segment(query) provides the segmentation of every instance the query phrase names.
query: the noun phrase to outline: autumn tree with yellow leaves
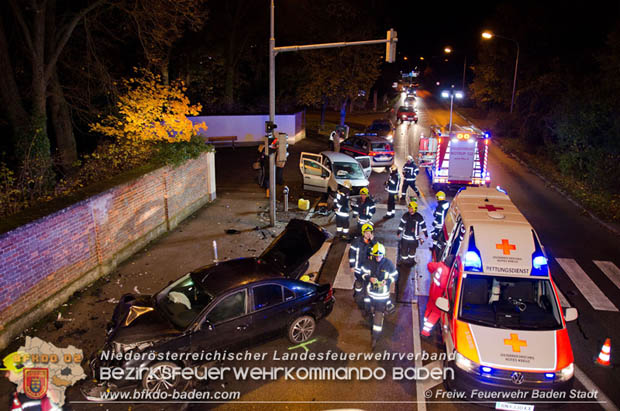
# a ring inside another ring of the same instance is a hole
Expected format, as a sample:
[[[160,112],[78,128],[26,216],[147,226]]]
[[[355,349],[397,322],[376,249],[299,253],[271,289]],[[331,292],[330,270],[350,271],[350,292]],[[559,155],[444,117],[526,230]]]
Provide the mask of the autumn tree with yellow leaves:
[[[207,126],[203,123],[195,125],[186,117],[198,115],[202,108],[199,103],[192,105],[185,94],[186,89],[183,83],[179,81],[166,85],[162,82],[161,76],[144,69],[136,69],[136,73],[141,76],[122,80],[122,87],[125,91],[119,98],[116,112],[107,116],[101,121],[91,125],[91,130],[113,138],[120,143],[132,143],[136,145],[146,142],[166,142],[171,143],[188,142],[202,129],[206,130]]]

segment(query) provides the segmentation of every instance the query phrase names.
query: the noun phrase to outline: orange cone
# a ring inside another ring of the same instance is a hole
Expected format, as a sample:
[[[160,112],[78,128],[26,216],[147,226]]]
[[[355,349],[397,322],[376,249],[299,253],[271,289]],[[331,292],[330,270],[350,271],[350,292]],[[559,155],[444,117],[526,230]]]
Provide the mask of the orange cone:
[[[268,198],[270,197],[270,193],[269,189],[266,189],[266,193],[265,197]]]
[[[602,366],[608,367],[611,366],[610,359],[610,353],[611,349],[610,344],[610,338],[606,338],[605,342],[602,347],[597,359],[596,358],[596,363]]]

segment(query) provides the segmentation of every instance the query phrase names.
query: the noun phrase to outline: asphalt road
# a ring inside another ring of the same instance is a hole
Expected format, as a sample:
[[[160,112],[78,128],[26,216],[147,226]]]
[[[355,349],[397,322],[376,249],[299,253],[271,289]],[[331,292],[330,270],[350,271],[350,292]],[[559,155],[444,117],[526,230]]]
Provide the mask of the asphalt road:
[[[594,365],[593,359],[598,353],[605,338],[610,336],[612,343],[612,363],[620,331],[614,322],[619,320],[620,294],[619,274],[612,270],[620,265],[620,244],[618,238],[600,226],[520,164],[491,144],[489,163],[493,185],[501,185],[537,231],[551,259],[552,276],[568,303],[579,310],[579,320],[569,324],[569,333],[578,369],[575,388],[584,392],[600,391],[610,399],[611,403],[574,402],[564,405],[564,409],[615,409],[613,403],[620,404],[620,374],[617,368],[604,368]],[[297,409],[340,408],[384,409],[386,405],[402,409],[469,409],[474,405],[447,398],[444,384],[393,378],[392,373],[400,367],[436,367],[441,365],[430,360],[410,361],[396,360],[324,361],[317,365],[328,367],[354,367],[383,368],[388,375],[383,379],[330,381],[311,380],[293,381],[281,378],[271,382],[225,381],[226,389],[241,390],[244,406],[254,409],[266,409],[278,406]],[[400,281],[405,289],[400,295],[396,313],[387,317],[383,336],[374,352],[400,353],[423,352],[441,353],[440,342],[430,339],[420,339],[417,322],[424,312],[429,283],[425,263],[431,257],[426,243],[418,252],[419,263],[416,270],[411,272],[400,269]],[[361,315],[352,298],[350,290],[336,287],[337,305],[328,320],[319,324],[316,341],[309,347],[312,352],[323,352],[370,353],[370,325]],[[430,98],[418,98],[419,123],[399,125],[395,137],[396,164],[401,168],[408,154],[416,158],[420,135],[428,133],[430,124],[448,124],[449,113],[442,105]],[[402,202],[395,219],[384,220],[386,196],[383,185],[388,176],[384,170],[374,170],[370,180],[370,191],[379,205],[376,217],[376,236],[388,249],[388,256],[393,255],[397,242],[395,234],[399,218],[404,209]],[[321,141],[307,140],[293,147],[285,175],[288,185],[296,196],[314,197],[312,193],[300,192],[301,177],[296,167],[300,150],[318,152],[326,148]],[[321,280],[340,284],[345,270],[340,267],[346,248],[346,243],[336,240],[323,267]],[[417,183],[421,191],[420,208],[430,228],[435,201],[427,176],[421,172]],[[286,340],[277,339],[251,349],[255,352],[289,352]],[[591,288],[583,288],[587,280],[575,276],[580,266],[585,274],[610,302],[603,311],[593,307],[607,304]],[[260,363],[260,367],[276,367],[286,365],[309,366],[309,362],[286,362],[272,358]],[[240,403],[232,402],[217,407],[224,409],[236,409]],[[468,124],[455,113],[453,121],[458,124]],[[332,224],[327,227],[334,232],[336,226]],[[598,393],[598,401],[606,399]],[[599,265],[609,273],[608,277]]]
[[[497,146],[491,144],[489,164],[493,184],[502,186],[536,229],[551,258],[552,276],[569,304],[579,310],[580,318],[568,327],[578,369],[575,388],[584,392],[600,391],[597,398],[602,404],[595,404],[589,399],[564,405],[564,409],[615,409],[613,403],[620,404],[620,374],[617,368],[596,367],[593,360],[607,336],[612,339],[612,363],[619,331],[615,325],[620,305],[620,287],[613,270],[620,265],[619,239],[600,226],[517,162],[500,151]],[[270,354],[268,359],[260,363],[260,367],[305,366],[381,368],[386,371],[386,378],[372,378],[367,381],[351,380],[293,380],[282,378],[272,381],[224,381],[225,388],[242,392],[243,405],[251,409],[270,409],[276,407],[292,409],[336,409],[341,408],[384,409],[386,405],[402,409],[470,409],[474,405],[449,399],[444,384],[395,378],[393,374],[401,368],[425,366],[430,369],[442,365],[431,360],[410,361],[397,358],[376,360],[324,361],[318,363],[305,361],[286,362]],[[347,246],[344,242],[336,240],[323,267],[321,280],[336,283],[337,304],[329,319],[318,324],[316,341],[307,347],[313,352],[370,353],[370,325],[360,314],[348,288],[342,285],[347,273],[341,266]],[[400,268],[400,282],[405,288],[399,297],[398,310],[386,319],[384,333],[374,352],[400,354],[424,351],[430,353],[441,353],[440,341],[419,338],[419,318],[423,316],[429,284],[425,263],[431,256],[425,243],[418,252],[420,262],[415,270],[410,272]],[[419,124],[399,124],[395,137],[396,163],[400,169],[409,153],[416,158],[420,135],[428,133],[430,124],[446,124],[450,114],[442,105],[430,98],[418,98]],[[404,209],[402,202],[395,219],[384,220],[386,196],[383,184],[387,178],[385,170],[375,170],[370,179],[370,191],[380,205],[376,217],[376,236],[388,249],[388,256],[393,256],[397,242],[395,234],[399,218]],[[314,197],[312,193],[300,191],[301,177],[296,167],[300,150],[318,152],[326,148],[321,141],[307,140],[293,147],[285,175],[288,184],[295,196]],[[417,183],[421,191],[420,208],[430,228],[435,201],[427,176],[421,172]],[[284,353],[292,351],[285,339],[275,339],[250,350],[254,352]],[[576,276],[575,263],[610,302],[604,310],[593,308],[600,305],[601,297],[583,285],[588,281]],[[217,407],[224,409],[237,409],[241,403],[231,402]],[[467,122],[455,114],[453,122],[463,125]],[[607,403],[601,393],[605,393],[611,401]],[[333,223],[326,228],[336,231]],[[608,277],[599,265],[609,273]],[[292,350],[302,352],[301,347]]]
[[[203,409],[216,408],[228,410],[314,409],[350,409],[383,410],[387,407],[398,409],[471,409],[474,405],[449,398],[442,381],[422,380],[415,382],[411,367],[441,370],[442,363],[429,358],[408,359],[406,355],[423,352],[434,354],[441,352],[440,340],[419,338],[419,319],[423,316],[429,285],[429,275],[425,268],[430,256],[427,243],[418,249],[419,262],[414,270],[399,269],[401,289],[396,312],[386,318],[383,334],[374,351],[381,357],[365,358],[371,353],[369,321],[363,317],[352,297],[350,273],[345,269],[347,244],[335,239],[322,266],[320,281],[335,284],[337,302],[331,316],[318,324],[314,340],[305,347],[292,347],[284,337],[254,343],[247,351],[266,355],[261,361],[239,361],[216,364],[236,368],[256,367],[273,373],[257,377],[237,378],[231,373],[195,388],[212,392],[238,392],[241,397],[237,401],[196,403],[188,405],[162,404],[118,404],[112,409]],[[501,185],[536,229],[551,258],[552,277],[569,303],[580,311],[579,319],[567,326],[579,371],[575,387],[589,393],[599,389],[611,399],[610,403],[597,404],[591,402],[567,404],[563,409],[615,409],[613,403],[620,404],[620,373],[617,368],[603,368],[594,365],[593,359],[598,353],[605,338],[610,336],[612,343],[612,363],[620,337],[620,329],[615,322],[619,320],[620,296],[620,244],[619,239],[600,226],[517,162],[491,144],[489,164],[493,185]],[[249,197],[254,190],[251,166],[257,155],[256,147],[242,147],[235,149],[219,149],[216,158],[218,192],[236,192]],[[420,135],[428,133],[430,124],[447,124],[449,113],[442,105],[430,98],[418,98],[419,123],[399,125],[395,137],[396,164],[401,168],[409,154],[416,158]],[[397,241],[395,233],[401,214],[405,211],[404,202],[398,205],[396,218],[384,221],[386,197],[384,183],[389,175],[383,170],[374,170],[370,180],[370,190],[379,205],[375,219],[376,237],[388,248],[388,257],[394,258]],[[327,148],[327,141],[308,138],[290,147],[290,156],[284,173],[285,183],[290,189],[291,207],[301,197],[315,201],[320,195],[302,191],[298,162],[301,151],[319,152]],[[345,375],[340,378],[315,378],[302,374],[287,375],[276,367],[356,368],[376,373],[368,379]],[[422,195],[418,203],[430,229],[435,202],[426,174],[422,171],[417,180]],[[335,359],[318,360],[286,359],[285,355],[306,353],[337,355]],[[379,113],[364,117],[363,122],[385,116]],[[278,220],[286,219],[289,215],[279,212]],[[325,227],[334,233],[334,222]],[[453,122],[464,123],[456,114]],[[278,186],[278,197],[280,201],[282,186]],[[401,374],[406,368],[409,372],[405,378]],[[89,331],[101,333],[100,327]],[[87,409],[99,408],[93,404]]]

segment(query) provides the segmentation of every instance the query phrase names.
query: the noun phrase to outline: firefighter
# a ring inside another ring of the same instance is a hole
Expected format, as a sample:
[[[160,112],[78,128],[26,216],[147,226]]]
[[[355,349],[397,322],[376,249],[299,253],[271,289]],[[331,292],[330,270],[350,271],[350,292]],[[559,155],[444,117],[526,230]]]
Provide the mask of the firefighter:
[[[344,180],[343,186],[339,186],[334,202],[334,206],[336,215],[336,234],[342,238],[347,238],[349,231],[349,221],[351,208],[349,196],[352,188],[352,183],[348,180]]]
[[[407,161],[403,167],[403,175],[404,179],[402,187],[402,198],[407,198],[407,191],[410,186],[417,196],[420,197],[420,193],[416,185],[416,181],[419,169],[411,155],[407,156]]]
[[[400,174],[399,174],[397,166],[393,164],[390,168],[391,172],[388,181],[385,183],[388,194],[387,205],[387,212],[385,216],[386,219],[393,218],[395,215],[395,200],[398,198],[399,194]]]
[[[375,202],[369,194],[369,189],[365,187],[360,190],[360,198],[357,203],[354,209],[354,217],[358,217],[358,228],[361,233],[361,229],[364,224],[372,224],[372,217],[376,210]]]
[[[399,238],[402,232],[402,238],[400,248],[401,261],[404,263],[415,263],[415,258],[417,247],[423,243],[422,233],[428,239],[428,234],[425,221],[421,214],[417,212],[418,205],[414,200],[408,203],[408,212],[404,214],[398,227],[397,236]]]
[[[381,243],[376,243],[372,248],[370,254],[371,256],[362,267],[363,275],[363,279],[368,282],[366,288],[367,294],[364,298],[364,301],[367,306],[373,305],[375,312],[393,311],[394,307],[390,299],[390,284],[396,280],[399,274],[394,265],[389,259],[385,258],[385,248]]]
[[[443,191],[436,192],[436,198],[438,202],[436,208],[434,212],[434,220],[432,225],[433,229],[432,228],[431,236],[433,240],[433,246],[435,253],[438,253],[444,244],[443,228],[445,220],[446,215],[449,208],[449,203],[445,200],[446,196]]]
[[[356,237],[352,242],[349,249],[349,264],[355,278],[354,291],[353,295],[354,297],[358,294],[363,291],[364,283],[362,277],[362,267],[367,260],[369,259],[371,250],[376,243],[374,239],[374,230],[372,225],[367,223],[362,226],[362,236]]]

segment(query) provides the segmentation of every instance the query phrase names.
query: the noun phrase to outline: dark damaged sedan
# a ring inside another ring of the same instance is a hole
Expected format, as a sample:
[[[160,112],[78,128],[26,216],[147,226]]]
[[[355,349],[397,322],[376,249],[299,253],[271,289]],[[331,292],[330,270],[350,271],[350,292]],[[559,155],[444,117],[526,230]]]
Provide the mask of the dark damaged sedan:
[[[298,344],[309,340],[315,331],[317,321],[326,316],[332,311],[335,300],[330,284],[321,285],[299,280],[307,268],[309,258],[320,249],[329,234],[311,221],[291,220],[285,229],[259,257],[233,259],[200,268],[184,275],[153,296],[125,294],[121,299],[108,326],[105,346],[90,363],[93,374],[99,380],[107,380],[118,387],[138,383],[148,390],[180,388],[181,380],[162,377],[166,368],[196,365],[194,359],[171,360],[165,353],[202,353],[245,345],[251,340],[270,334],[286,333],[291,342]],[[142,379],[112,381],[100,372],[102,368],[119,367],[126,369],[149,368]]]

